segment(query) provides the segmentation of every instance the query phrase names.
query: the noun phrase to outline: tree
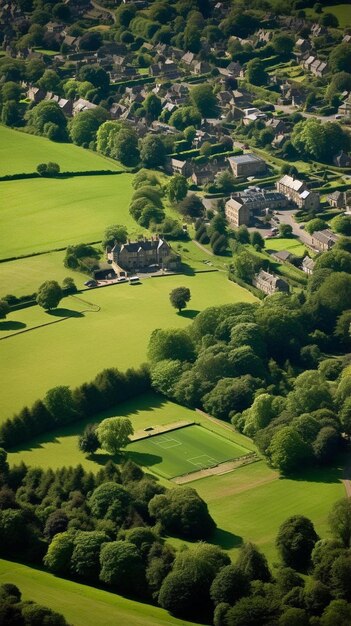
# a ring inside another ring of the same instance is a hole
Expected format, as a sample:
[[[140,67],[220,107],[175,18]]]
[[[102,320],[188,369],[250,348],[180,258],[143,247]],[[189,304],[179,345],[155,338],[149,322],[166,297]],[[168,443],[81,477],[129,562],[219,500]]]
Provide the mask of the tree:
[[[165,531],[178,534],[182,537],[194,540],[206,539],[212,535],[216,527],[216,525],[209,513],[207,505],[200,497],[194,489],[185,487],[179,487],[168,491],[164,494],[155,495],[150,501],[148,507],[150,516],[158,522],[160,522]]]
[[[344,599],[349,602],[351,601],[350,579],[351,573],[351,558],[350,554],[344,553],[334,560],[331,569],[331,583],[333,590],[334,595],[338,598]]]
[[[57,307],[59,303],[63,296],[62,290],[59,284],[55,281],[45,281],[38,289],[36,300],[37,304],[46,310],[51,310]]]
[[[349,626],[351,619],[351,605],[344,600],[333,600],[325,610],[321,618],[321,626]]]
[[[351,64],[351,53],[350,46],[346,43],[341,43],[332,49],[331,54],[330,52],[328,63],[332,72],[349,72]]]
[[[346,236],[350,236],[351,234],[351,220],[350,216],[343,215],[339,215],[332,220],[331,224],[333,228],[336,232]]]
[[[140,156],[138,145],[138,137],[135,131],[131,128],[123,128],[115,135],[111,146],[110,155],[120,161],[124,165],[129,167],[134,166],[138,163]]]
[[[206,411],[220,419],[228,420],[229,416],[231,412],[240,412],[247,408],[252,402],[255,383],[251,376],[242,376],[235,378],[225,377],[218,381],[215,387],[203,397],[203,405]]]
[[[102,43],[102,36],[100,32],[96,31],[88,31],[83,34],[79,41],[79,49],[85,51],[93,51],[97,50],[101,47]]]
[[[93,516],[100,519],[107,519],[112,520],[117,523],[121,523],[125,519],[131,500],[131,495],[123,486],[113,482],[107,481],[98,486],[93,492],[89,500],[89,505]]]
[[[165,329],[155,329],[152,333],[149,341],[148,350],[148,357],[151,363],[158,363],[159,361],[169,359],[183,361],[193,361],[195,357],[195,346],[190,336],[185,330],[179,329],[163,330]]]
[[[313,219],[308,221],[305,227],[305,229],[311,236],[313,232],[322,230],[328,227],[328,225],[325,221],[320,218],[315,218]]]
[[[279,604],[273,601],[268,597],[252,596],[241,598],[226,614],[225,626],[261,626],[264,624],[277,624],[277,622],[279,611]]]
[[[49,162],[47,163],[42,163],[38,164],[37,169],[36,167],[38,174],[39,172],[40,176],[47,177],[54,177],[58,175],[60,171],[60,167],[57,163]]]
[[[100,443],[101,447],[111,454],[115,454],[119,452],[121,448],[124,448],[130,441],[129,437],[134,434],[134,430],[131,422],[128,418],[120,417],[114,417],[103,420],[96,429],[97,436]]]
[[[43,74],[42,77],[38,80],[38,84],[41,89],[45,91],[51,91],[55,93],[59,90],[60,78],[56,71],[50,69],[46,69]]]
[[[228,193],[232,191],[235,185],[235,179],[233,175],[228,171],[222,171],[216,178],[216,185],[221,189],[224,194]]]
[[[270,582],[272,577],[268,565],[267,559],[258,549],[253,543],[245,543],[240,549],[238,558],[236,562],[236,567],[244,573],[248,580],[260,580],[264,582]]]
[[[221,569],[218,573],[211,586],[210,592],[211,598],[215,605],[224,602],[233,605],[241,598],[250,594],[250,584],[249,579],[239,566],[231,564]]]
[[[58,386],[51,389],[46,393],[44,400],[45,407],[46,407],[52,417],[55,424],[60,425],[70,423],[77,415],[75,408],[72,392],[68,386]]]
[[[202,117],[212,117],[215,113],[217,101],[216,97],[214,94],[210,85],[205,83],[192,88],[190,92],[190,97],[193,104],[198,110]]]
[[[5,319],[7,315],[10,311],[10,307],[8,303],[4,300],[0,300],[0,319]]]
[[[193,106],[182,106],[173,112],[169,120],[169,124],[180,130],[186,129],[189,125],[196,127],[201,123],[201,115],[197,108]]]
[[[271,44],[276,54],[285,56],[289,56],[293,49],[295,43],[293,38],[287,34],[283,33],[276,33],[272,39]]]
[[[319,432],[313,444],[313,451],[316,458],[320,463],[330,463],[334,459],[340,448],[340,435],[338,431],[331,426],[324,426]]]
[[[268,81],[268,75],[265,69],[264,65],[260,59],[256,58],[249,61],[246,66],[246,71],[245,75],[248,82],[254,85],[266,85]]]
[[[151,121],[158,119],[159,116],[162,110],[162,102],[158,96],[151,92],[148,94],[143,102],[143,107],[146,112],[147,119]]]
[[[170,296],[170,301],[173,307],[178,309],[179,314],[183,308],[186,308],[187,304],[190,300],[191,296],[189,288],[183,287],[178,287],[171,291]]]
[[[291,140],[293,145],[297,151],[309,158],[311,157],[323,162],[328,162],[332,161],[333,157],[342,150],[348,151],[350,144],[350,139],[338,122],[327,122],[323,125],[320,120],[316,118],[309,118],[298,123],[294,128],[291,136]]]
[[[302,465],[312,456],[309,448],[297,431],[293,426],[285,426],[274,433],[268,451],[272,466],[278,469],[281,473],[286,475],[301,468]]]
[[[56,534],[50,544],[47,552],[44,558],[44,565],[52,572],[59,575],[68,575],[70,571],[70,563],[74,546],[74,534],[70,531],[62,533]]]
[[[262,236],[259,232],[260,231],[252,231],[250,234],[250,242],[252,246],[259,250],[263,249],[265,245],[265,242]]]
[[[300,608],[291,607],[286,610],[282,614],[279,619],[278,626],[309,626],[310,622],[309,621],[308,615],[304,609]]]
[[[18,102],[20,100],[21,94],[21,87],[16,82],[12,81],[7,81],[9,82],[4,83],[1,89],[1,93],[3,102],[10,101]]]
[[[143,163],[147,167],[155,167],[163,165],[166,157],[166,152],[164,144],[162,140],[159,136],[155,135],[147,134],[141,142],[140,157]]]
[[[102,243],[103,248],[109,247],[113,247],[116,242],[121,244],[126,243],[128,234],[125,225],[119,225],[114,224],[106,228],[104,232]]]
[[[164,395],[172,396],[173,392],[173,388],[175,384],[179,379],[184,369],[183,364],[178,360],[167,359],[169,360],[160,360],[152,369],[151,374],[152,387]]]
[[[110,586],[119,593],[136,593],[142,597],[145,586],[145,573],[141,557],[137,548],[134,544],[127,541],[113,541],[102,546],[100,557],[101,570],[100,573],[100,580]]]
[[[349,548],[351,545],[351,500],[346,498],[340,500],[335,503],[329,517],[329,523],[331,531],[335,538],[341,541],[345,548]]]
[[[73,542],[74,546],[71,558],[71,571],[80,578],[81,578],[87,581],[95,581],[98,579],[99,571],[99,556],[101,547],[109,541],[109,537],[104,532],[96,531],[79,531],[75,536]]]
[[[204,206],[200,198],[195,194],[189,194],[178,204],[178,208],[181,214],[194,218],[195,217],[199,217],[203,216],[204,212]]]
[[[23,125],[23,120],[21,112],[20,105],[16,101],[12,100],[7,100],[3,105],[1,113],[1,119],[2,123],[8,126],[13,127],[19,126]]]
[[[171,179],[167,187],[167,193],[169,198],[171,202],[179,202],[183,200],[187,195],[188,187],[187,181],[185,177],[179,174],[175,174]]]
[[[68,518],[66,513],[62,509],[58,509],[50,514],[47,519],[45,525],[44,531],[44,535],[51,541],[56,534],[65,532],[67,530],[68,522]]]
[[[293,229],[291,225],[289,224],[288,224],[283,223],[279,224],[279,233],[281,237],[288,238],[292,236],[293,234]]]
[[[64,616],[58,613],[47,607],[42,606],[36,603],[29,602],[22,605],[22,617],[24,621],[23,623],[29,626],[36,626],[40,624],[46,624],[52,626],[69,626],[64,617]]]
[[[25,117],[28,121],[28,126],[31,126],[39,134],[47,136],[52,124],[58,130],[55,136],[55,140],[65,140],[67,137],[67,121],[65,116],[58,104],[52,101],[42,101],[31,109],[28,110]]]
[[[78,445],[80,451],[87,454],[93,454],[98,449],[100,445],[96,432],[97,424],[88,424],[84,430],[84,432],[79,436]]]
[[[107,112],[101,107],[97,107],[94,109],[81,112],[73,117],[70,123],[70,136],[73,142],[78,145],[88,147],[91,142],[95,141],[98,129],[102,123],[106,121],[107,117]]]
[[[310,563],[312,550],[319,538],[315,530],[312,522],[306,517],[300,515],[296,515],[287,519],[280,527],[276,539],[276,545],[283,561],[287,565],[299,571],[305,571],[308,567]]]

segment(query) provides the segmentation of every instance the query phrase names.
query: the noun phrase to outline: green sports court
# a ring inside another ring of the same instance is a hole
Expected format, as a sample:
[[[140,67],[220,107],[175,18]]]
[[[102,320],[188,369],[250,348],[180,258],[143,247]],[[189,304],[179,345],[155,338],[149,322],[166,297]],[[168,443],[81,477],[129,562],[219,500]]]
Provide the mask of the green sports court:
[[[213,432],[199,425],[191,425],[156,435],[152,435],[129,444],[126,450],[129,457],[140,465],[147,467],[164,477],[169,479],[214,466],[227,461],[233,460],[251,453],[251,451],[240,445],[236,444]]]

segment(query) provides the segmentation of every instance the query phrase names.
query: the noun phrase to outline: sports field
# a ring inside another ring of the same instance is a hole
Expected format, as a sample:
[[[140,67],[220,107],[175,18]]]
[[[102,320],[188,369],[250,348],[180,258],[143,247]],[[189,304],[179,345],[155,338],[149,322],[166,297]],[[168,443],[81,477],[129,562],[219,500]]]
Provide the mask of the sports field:
[[[51,161],[56,162],[60,165],[61,171],[119,170],[124,169],[122,165],[86,149],[71,144],[54,142],[42,137],[32,135],[0,125],[0,176],[11,174],[35,172],[39,163]]]
[[[128,599],[107,591],[60,578],[41,570],[4,560],[0,560],[0,583],[15,583],[23,593],[23,600],[32,600],[63,614],[68,623],[78,626],[128,626],[195,626],[195,624],[174,618],[166,611],[161,608]]]
[[[88,381],[106,367],[117,367],[122,370],[128,367],[137,366],[146,359],[146,351],[150,335],[155,328],[186,327],[198,312],[209,306],[241,301],[254,302],[255,298],[250,292],[227,280],[226,275],[221,272],[195,274],[191,276],[177,275],[146,280],[137,286],[122,284],[86,292],[79,296],[84,302],[72,297],[62,299],[58,310],[49,314],[36,307],[16,311],[8,315],[7,319],[0,322],[0,338],[6,335],[63,318],[63,321],[0,340],[1,383],[1,402],[0,419],[4,419],[23,406],[43,396],[49,388],[62,384],[73,386]],[[169,291],[178,286],[189,287],[191,292],[189,307],[180,315],[170,306]]]
[[[129,444],[126,449],[128,456],[144,467],[151,467],[153,471],[168,479],[217,465],[226,461],[232,460],[248,454],[250,451],[239,445],[227,440],[223,437],[198,425],[191,425],[168,432],[164,434],[156,435]]]
[[[118,175],[76,177],[64,179],[33,179],[1,182],[2,206],[0,210],[0,258],[6,258],[44,251],[49,251],[72,244],[100,241],[106,227],[119,222],[126,226],[130,235],[141,230],[130,215],[128,209],[133,190],[131,184],[133,177],[129,172]]]

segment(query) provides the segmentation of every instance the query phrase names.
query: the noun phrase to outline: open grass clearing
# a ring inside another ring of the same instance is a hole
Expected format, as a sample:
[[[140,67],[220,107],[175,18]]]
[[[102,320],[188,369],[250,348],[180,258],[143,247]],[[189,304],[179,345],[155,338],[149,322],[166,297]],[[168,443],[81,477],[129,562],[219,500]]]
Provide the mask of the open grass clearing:
[[[349,3],[342,3],[344,4],[331,5],[323,6],[323,13],[330,13],[336,16],[338,20],[340,28],[344,28],[351,25],[351,11]],[[306,17],[312,18],[317,20],[320,16],[320,14],[316,14],[314,10],[310,8],[306,8]]]
[[[32,600],[63,614],[67,621],[75,626],[132,626],[196,626],[192,623],[174,618],[163,609],[124,598],[110,592],[56,577],[49,573],[23,565],[0,559],[0,577],[1,583],[14,583],[22,590],[24,600]]]
[[[69,317],[66,321],[19,334],[0,342],[1,380],[1,419],[6,418],[25,404],[30,403],[43,396],[49,388],[61,384],[74,386],[89,380],[106,367],[117,367],[122,370],[128,367],[137,366],[146,358],[147,345],[152,331],[158,327],[185,327],[198,312],[209,306],[242,301],[253,302],[256,298],[252,294],[226,278],[223,272],[214,272],[191,275],[175,275],[166,277],[147,279],[137,286],[121,284],[85,292],[79,297],[100,308],[99,312],[87,312],[80,315],[74,314],[76,298],[70,297],[61,300],[60,309],[66,309],[65,315]],[[14,331],[13,325],[26,324],[17,330],[25,329],[37,324],[39,314],[44,325],[54,317],[35,307],[12,312],[5,320],[0,322],[0,338]],[[189,287],[191,292],[189,307],[180,315],[170,306],[169,291],[178,286]]]
[[[114,176],[99,176],[75,177],[64,179],[33,179],[1,182],[2,206],[0,213],[0,242],[1,258],[6,258],[44,251],[49,251],[72,244],[101,240],[105,227],[115,223],[125,224],[131,236],[141,230],[130,215],[128,209],[133,190],[131,184],[133,176],[128,173]]]
[[[265,250],[279,251],[286,250],[292,253],[297,256],[301,256],[305,252],[306,248],[297,238],[280,238],[271,238],[265,241]]]
[[[0,125],[0,176],[21,173],[35,173],[38,163],[53,161],[60,165],[61,171],[120,170],[124,168],[121,164],[91,151],[77,146],[73,144],[53,142],[43,137],[35,136]]]
[[[279,478],[278,474],[269,468],[263,460],[237,469],[229,474],[205,478],[193,484],[200,496],[205,499],[218,526],[214,541],[231,552],[234,558],[237,549],[243,541],[251,541],[260,547],[272,563],[278,560],[275,544],[275,538],[280,524],[290,516],[297,514],[304,515],[312,520],[319,535],[324,538],[328,536],[328,515],[334,503],[346,494],[342,482],[342,468],[322,468],[305,470],[297,479]]]
[[[126,452],[131,459],[144,467],[150,467],[158,474],[168,479],[217,465],[226,461],[236,459],[249,453],[249,450],[233,443],[220,436],[197,425],[191,425],[162,434],[152,436],[148,438],[133,442],[127,446]]]

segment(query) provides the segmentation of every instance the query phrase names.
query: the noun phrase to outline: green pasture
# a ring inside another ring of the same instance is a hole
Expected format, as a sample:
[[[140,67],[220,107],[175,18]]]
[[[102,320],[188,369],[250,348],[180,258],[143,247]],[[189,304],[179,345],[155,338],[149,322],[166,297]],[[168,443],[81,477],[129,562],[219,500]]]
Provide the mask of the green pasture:
[[[206,428],[206,432],[213,431],[213,441],[219,438],[221,442],[227,443],[249,452],[256,451],[252,441],[231,429],[222,422],[210,420],[202,414],[180,405],[176,404],[157,394],[152,392],[123,403],[114,409],[94,417],[94,422],[99,423],[103,418],[121,416],[131,419],[135,433],[146,428],[178,422],[182,420],[189,422],[194,421]],[[18,451],[9,453],[9,461],[12,466],[23,462],[29,466],[37,466],[55,469],[65,466],[81,464],[86,470],[96,472],[109,456],[100,450],[91,457],[87,457],[78,450],[78,437],[85,427],[87,423],[91,422],[91,418],[56,430],[41,436],[20,447]],[[134,455],[134,460],[141,464],[145,463],[145,468],[150,471],[154,469],[148,462],[147,458],[142,459],[140,455]],[[149,444],[149,440],[137,443]]]
[[[0,297],[10,293],[16,296],[28,295],[36,292],[39,286],[49,278],[62,284],[63,279],[67,277],[71,277],[79,289],[83,287],[84,283],[89,277],[85,274],[68,269],[64,267],[63,263],[65,252],[54,252],[41,255],[33,256],[2,263],[0,265],[0,285],[1,290]]]
[[[196,626],[192,623],[174,618],[163,609],[125,598],[110,592],[56,577],[46,572],[23,565],[0,559],[0,583],[12,583],[18,586],[22,592],[24,600],[32,600],[63,614],[67,621],[75,626],[132,626]]]
[[[225,438],[198,425],[192,425],[130,443],[126,448],[126,452],[131,459],[144,467],[148,467],[165,478],[169,479],[213,466],[223,462],[235,459],[246,454],[250,451],[225,439]]]
[[[350,4],[345,3],[336,5],[330,5],[324,6],[323,2],[323,13],[330,13],[334,14],[337,18],[339,23],[339,28],[344,28],[351,25],[351,13]],[[310,8],[306,8],[305,11],[308,18],[318,19],[321,15],[316,14],[314,10]]]
[[[345,490],[341,481],[343,473],[342,468],[326,468],[310,469],[303,472],[295,479],[280,478],[278,474],[269,468],[264,461],[241,467],[234,471],[225,475],[208,477],[193,483],[199,495],[206,500],[210,512],[218,526],[214,541],[234,554],[243,541],[251,541],[260,547],[272,563],[279,559],[275,547],[275,538],[280,524],[291,515],[301,514],[312,520],[315,525],[317,533],[322,537],[328,537],[328,515],[335,501],[345,496]]]
[[[32,135],[0,125],[0,176],[11,174],[35,172],[39,163],[52,161],[58,163],[62,171],[119,170],[124,169],[122,165],[117,162],[72,144],[54,142],[42,137]]]
[[[83,302],[72,296],[62,300],[58,309],[50,314],[36,307],[19,310],[8,315],[7,319],[0,322],[1,403],[1,419],[6,418],[25,404],[33,402],[51,387],[58,385],[76,385],[89,380],[106,367],[117,367],[122,370],[132,366],[138,366],[146,357],[146,348],[152,331],[158,327],[185,327],[198,312],[209,306],[241,301],[251,302],[255,300],[252,294],[227,279],[223,272],[213,272],[145,279],[140,285],[118,284],[85,292],[79,295]],[[170,306],[169,291],[178,286],[190,287],[191,299],[188,308],[180,315]],[[45,324],[62,318],[64,321],[45,326],[1,340],[11,333],[29,329],[41,323]]]
[[[296,238],[285,238],[272,238],[265,240],[265,250],[279,251],[286,250],[297,256],[302,256],[307,248]]]
[[[118,223],[125,224],[130,234],[140,229],[129,213],[128,208],[133,191],[131,184],[133,176],[128,173],[114,176],[99,176],[75,177],[64,179],[33,179],[1,182],[2,207],[0,211],[0,241],[1,259],[44,251],[49,251],[72,244],[101,240],[104,229],[111,224]]]

